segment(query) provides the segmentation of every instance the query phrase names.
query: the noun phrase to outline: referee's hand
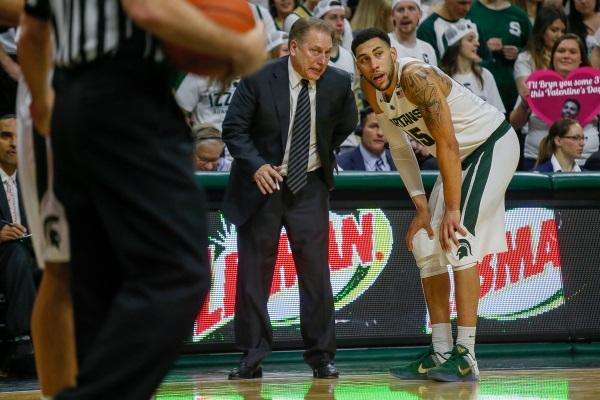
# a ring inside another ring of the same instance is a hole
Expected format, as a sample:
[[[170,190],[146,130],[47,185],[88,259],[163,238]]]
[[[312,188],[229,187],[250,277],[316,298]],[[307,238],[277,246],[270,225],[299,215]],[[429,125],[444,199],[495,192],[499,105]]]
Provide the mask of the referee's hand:
[[[50,126],[52,113],[54,102],[54,92],[52,88],[48,88],[48,96],[44,99],[32,99],[30,110],[33,122],[36,129],[43,137],[48,137],[50,133]]]

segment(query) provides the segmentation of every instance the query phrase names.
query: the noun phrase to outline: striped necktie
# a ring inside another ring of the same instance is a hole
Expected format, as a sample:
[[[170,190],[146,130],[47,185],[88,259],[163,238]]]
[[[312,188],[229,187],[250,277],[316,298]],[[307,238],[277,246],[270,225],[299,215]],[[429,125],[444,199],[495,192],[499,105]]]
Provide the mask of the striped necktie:
[[[308,80],[304,79],[301,82],[302,86],[298,98],[293,125],[291,142],[288,160],[288,172],[287,185],[292,193],[295,194],[305,186],[307,182],[307,171],[309,154],[311,115],[311,110],[308,89]]]
[[[383,171],[384,163],[382,159],[383,158],[378,158],[375,164],[375,171]]]
[[[17,223],[16,204],[16,190],[14,181],[12,177],[8,177],[6,180],[6,185],[5,190],[11,216],[11,222]]]

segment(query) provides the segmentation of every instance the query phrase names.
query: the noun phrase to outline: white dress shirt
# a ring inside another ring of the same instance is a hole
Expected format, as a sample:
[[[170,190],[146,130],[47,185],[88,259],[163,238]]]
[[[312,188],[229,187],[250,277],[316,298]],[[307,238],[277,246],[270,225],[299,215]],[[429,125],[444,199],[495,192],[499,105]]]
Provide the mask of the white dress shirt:
[[[363,158],[366,171],[376,171],[376,165],[378,160],[380,159],[383,161],[383,165],[381,167],[381,171],[392,171],[387,159],[385,151],[379,156],[375,155],[365,148],[361,143],[359,146],[359,150]]]
[[[290,91],[290,121],[288,131],[287,141],[282,166],[281,175],[286,176],[287,172],[293,127],[298,97],[302,86],[301,82],[303,78],[296,72],[291,63],[291,59],[288,59],[288,67]],[[308,89],[309,93],[311,117],[309,153],[307,172],[311,172],[321,167],[321,162],[319,158],[317,150],[316,131],[316,81],[309,79]]]

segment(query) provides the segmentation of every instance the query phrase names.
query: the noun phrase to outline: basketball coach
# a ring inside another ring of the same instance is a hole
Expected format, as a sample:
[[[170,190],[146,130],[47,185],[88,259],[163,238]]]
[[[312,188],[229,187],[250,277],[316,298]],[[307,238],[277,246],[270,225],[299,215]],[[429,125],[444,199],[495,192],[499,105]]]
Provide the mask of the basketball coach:
[[[238,270],[234,328],[237,346],[243,353],[239,366],[231,371],[229,379],[257,378],[262,376],[261,360],[271,352],[273,334],[267,307],[281,228],[286,227],[299,281],[301,331],[306,349],[303,359],[312,367],[314,378],[334,378],[339,376],[334,364],[336,347],[335,334],[334,305],[328,263],[328,229],[329,191],[333,186],[334,148],[340,145],[357,124],[357,112],[349,75],[341,70],[327,67],[335,33],[322,19],[306,18],[295,23],[289,34],[290,56],[269,63],[253,76],[242,80],[234,95],[223,124],[223,138],[234,159],[224,202],[224,211],[227,218],[238,227]]]

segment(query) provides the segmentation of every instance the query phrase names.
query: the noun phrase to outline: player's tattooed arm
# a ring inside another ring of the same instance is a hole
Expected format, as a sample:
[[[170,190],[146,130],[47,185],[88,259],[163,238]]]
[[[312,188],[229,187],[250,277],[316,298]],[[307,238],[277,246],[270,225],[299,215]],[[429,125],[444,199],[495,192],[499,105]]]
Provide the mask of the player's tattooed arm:
[[[433,131],[444,127],[444,122],[448,122],[449,113],[446,98],[451,89],[451,81],[446,77],[441,75],[432,67],[421,64],[413,64],[406,67],[401,76],[400,83],[406,97],[413,103],[418,106],[423,116],[426,125]]]

